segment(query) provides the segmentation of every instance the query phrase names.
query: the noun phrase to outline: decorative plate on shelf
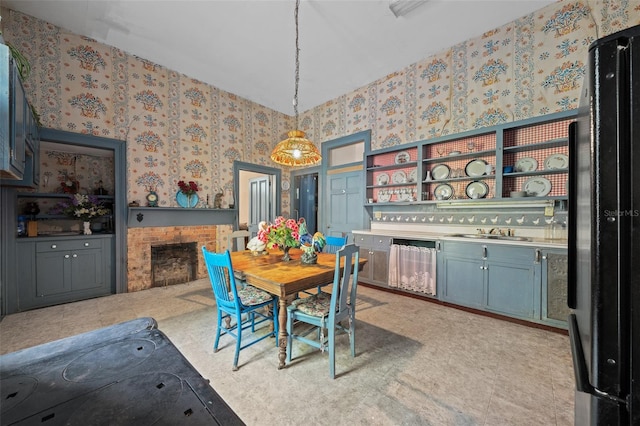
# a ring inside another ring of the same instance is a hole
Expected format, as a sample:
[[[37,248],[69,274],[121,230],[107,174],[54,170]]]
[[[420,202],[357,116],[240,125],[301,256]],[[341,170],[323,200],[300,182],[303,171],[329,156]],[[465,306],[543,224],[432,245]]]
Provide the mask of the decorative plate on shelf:
[[[387,202],[390,200],[391,196],[391,191],[384,190],[380,190],[378,193],[377,198],[377,202],[382,203]]]
[[[442,199],[446,200],[452,197],[453,195],[453,187],[448,184],[439,184],[434,190],[434,198],[439,200]]]
[[[465,168],[465,172],[467,176],[472,177],[477,177],[482,176],[486,173],[486,169],[487,163],[484,159],[474,159],[467,164]]]
[[[450,173],[450,169],[447,165],[443,164],[438,164],[433,167],[431,171],[431,175],[433,180],[439,180],[448,178]]]
[[[407,163],[411,161],[410,156],[410,154],[406,151],[402,151],[398,153],[397,153],[395,157],[395,164],[402,164]]]
[[[184,208],[192,208],[196,206],[198,202],[199,198],[198,198],[197,194],[193,194],[189,199],[183,192],[179,191],[178,191],[176,195],[176,200],[179,206],[183,207]]]
[[[410,191],[402,192],[402,191],[396,194],[396,201],[401,202],[411,201],[412,197],[412,193]]]
[[[402,184],[407,182],[407,177],[404,171],[398,170],[400,171],[395,171],[392,175],[391,180],[393,184]]]
[[[415,167],[410,173],[408,178],[408,182],[416,182],[417,180],[417,170]]]
[[[389,175],[386,173],[382,173],[377,176],[377,185],[388,185],[390,181]]]
[[[563,169],[568,167],[568,155],[560,153],[555,153],[557,154],[552,154],[547,157],[544,162],[545,169]]]
[[[525,157],[518,160],[515,164],[514,168],[516,172],[531,172],[536,170],[538,166],[538,162],[534,159],[529,157]]]
[[[550,181],[543,177],[534,177],[529,179],[524,183],[523,187],[523,191],[527,192],[528,196],[532,196],[539,197],[545,196],[549,194],[552,186]]]
[[[485,182],[479,181],[473,181],[467,185],[466,190],[466,194],[468,197],[473,199],[478,198],[485,198],[489,191],[489,187]]]

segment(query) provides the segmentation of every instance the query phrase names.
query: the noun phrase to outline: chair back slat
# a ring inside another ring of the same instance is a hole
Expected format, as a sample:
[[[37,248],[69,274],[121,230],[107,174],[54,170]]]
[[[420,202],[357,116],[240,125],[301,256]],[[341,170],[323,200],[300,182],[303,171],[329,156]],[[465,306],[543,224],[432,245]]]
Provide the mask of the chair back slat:
[[[203,254],[209,275],[216,303],[231,308],[239,309],[239,298],[237,292],[236,284],[232,266],[230,253],[228,249],[223,253],[213,253],[208,251],[203,247]]]

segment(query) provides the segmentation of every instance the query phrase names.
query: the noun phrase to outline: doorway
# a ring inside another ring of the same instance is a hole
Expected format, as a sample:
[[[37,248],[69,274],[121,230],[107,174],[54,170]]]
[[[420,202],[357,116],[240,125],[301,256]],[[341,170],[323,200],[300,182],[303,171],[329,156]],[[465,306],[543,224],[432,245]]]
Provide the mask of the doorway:
[[[301,217],[305,218],[306,225],[309,233],[313,234],[319,230],[318,217],[319,176],[320,167],[313,167],[292,171],[291,176],[293,183],[290,196],[291,204],[291,217],[297,220]]]
[[[276,216],[280,214],[281,198],[280,186],[282,181],[280,169],[249,163],[234,161],[234,195],[235,193],[238,212],[235,229],[246,226],[253,236],[257,235],[259,221],[273,222]]]

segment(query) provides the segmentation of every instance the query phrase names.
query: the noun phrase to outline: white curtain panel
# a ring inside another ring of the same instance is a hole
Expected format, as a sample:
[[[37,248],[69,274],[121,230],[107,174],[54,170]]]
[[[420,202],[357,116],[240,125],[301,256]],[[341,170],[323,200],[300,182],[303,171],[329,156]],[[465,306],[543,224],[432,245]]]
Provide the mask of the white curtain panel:
[[[434,295],[436,294],[436,250],[431,248],[392,244],[390,249],[389,272],[389,286]]]

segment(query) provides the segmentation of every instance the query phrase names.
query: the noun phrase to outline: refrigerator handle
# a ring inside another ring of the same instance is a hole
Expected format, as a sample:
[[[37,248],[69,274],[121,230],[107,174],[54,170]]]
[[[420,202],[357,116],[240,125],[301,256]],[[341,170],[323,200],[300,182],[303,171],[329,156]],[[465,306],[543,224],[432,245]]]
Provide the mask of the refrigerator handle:
[[[576,235],[576,231],[577,199],[576,195],[577,155],[577,127],[578,123],[575,121],[569,124],[568,133],[569,166],[568,193],[568,251],[567,304],[569,308],[576,309],[577,305],[577,285],[575,277],[576,247],[575,243]]]

